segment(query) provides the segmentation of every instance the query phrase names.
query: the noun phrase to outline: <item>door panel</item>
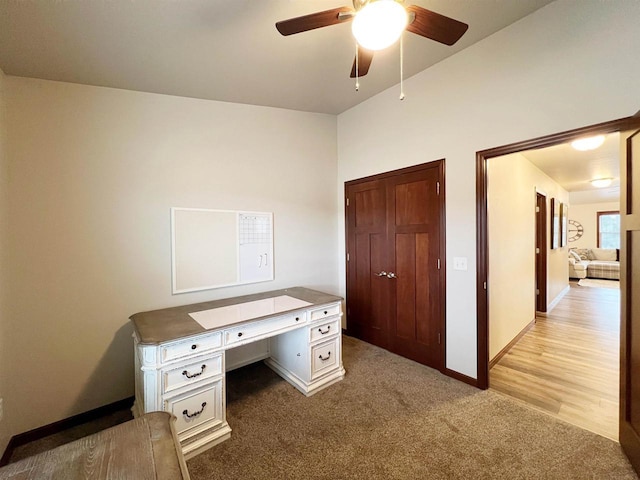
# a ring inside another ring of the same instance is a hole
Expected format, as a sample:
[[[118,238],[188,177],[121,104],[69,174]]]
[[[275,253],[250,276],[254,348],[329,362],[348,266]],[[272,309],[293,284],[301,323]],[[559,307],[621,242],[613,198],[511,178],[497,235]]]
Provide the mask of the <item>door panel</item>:
[[[359,299],[371,298],[371,288],[370,275],[372,258],[371,257],[371,235],[367,234],[358,234],[356,238],[355,258],[358,261],[354,262],[355,268],[355,285],[358,296],[353,299],[357,302],[353,305],[357,311],[362,312],[362,315],[369,316],[369,305]]]
[[[395,222],[396,226],[405,225],[423,225],[429,222],[427,205],[429,193],[428,185],[426,180],[421,180],[408,183],[403,183],[395,186],[395,203],[396,207]]]
[[[416,288],[416,315],[421,318],[438,318],[440,314],[438,307],[439,302],[437,297],[434,293],[431,283],[434,269],[429,267],[429,259],[430,243],[428,234],[416,234],[416,274],[415,278]],[[425,345],[429,346],[437,336],[438,327],[434,328],[433,322],[419,322],[417,332],[417,341]]]
[[[630,399],[628,421],[632,429],[639,438],[640,436],[640,328],[630,328],[628,331],[628,362],[631,372],[637,372],[628,376],[629,386],[628,398]],[[628,264],[638,266],[630,270],[631,275],[627,277],[627,293],[633,292],[634,287],[640,288],[640,231],[634,231],[627,234],[627,258]],[[631,296],[628,300],[628,304],[630,319],[634,320],[640,324],[640,302],[636,300]]]
[[[369,187],[363,190],[354,192],[353,198],[355,213],[355,227],[360,228],[374,227],[384,228],[385,218],[385,199],[384,190],[378,182],[374,182]]]
[[[439,161],[421,166],[377,176],[375,180],[367,179],[346,183],[346,193],[349,204],[347,208],[347,247],[350,257],[347,267],[347,322],[349,333],[394,352],[422,363],[440,369],[444,366],[444,350],[441,342],[444,325],[444,287],[443,272],[439,268],[444,249],[444,197],[440,195],[440,185],[443,181],[444,161]],[[379,276],[380,271],[390,275]]]
[[[371,258],[371,269],[368,273],[368,278],[371,284],[371,289],[369,317],[371,323],[371,327],[377,331],[377,335],[384,335],[387,328],[388,316],[388,294],[384,280],[386,280],[378,275],[383,270],[386,263],[386,237],[382,234],[376,234],[371,236],[371,249],[372,253]]]
[[[396,283],[396,337],[403,339],[408,339],[429,347],[437,337],[438,326],[434,329],[431,321],[419,321],[426,319],[437,318],[437,310],[431,307],[438,303],[437,296],[433,299],[430,286],[429,263],[429,234],[404,234],[396,235],[396,267],[395,272],[397,276]]]
[[[636,130],[640,125],[640,118],[635,122],[634,130],[621,133],[621,210],[621,291],[620,372],[620,426],[619,437],[620,443],[636,471],[640,473],[640,297],[638,293],[640,289],[640,166],[640,130]]]
[[[386,346],[388,323],[389,293],[385,282],[386,278],[376,275],[385,268],[387,262],[386,215],[386,196],[384,182],[371,181],[346,188],[346,194],[350,201],[347,219],[347,239],[350,258],[347,271],[348,320],[350,333],[376,345]]]
[[[415,251],[415,236],[412,234],[401,234],[396,236],[396,263],[395,272],[398,278],[392,281],[395,281],[397,303],[395,329],[396,337],[400,339],[414,339],[416,336],[416,316],[415,277],[416,271],[415,266],[416,262]]]
[[[424,364],[438,368],[442,368],[442,349],[438,341],[438,334],[443,328],[440,312],[440,301],[429,302],[430,297],[438,298],[440,287],[438,264],[440,249],[438,240],[440,232],[440,199],[438,194],[440,175],[438,168],[428,168],[421,171],[390,179],[389,183],[393,185],[389,190],[388,202],[396,208],[388,209],[395,214],[388,219],[390,232],[391,250],[395,252],[395,264],[392,268],[397,275],[393,281],[396,287],[391,299],[396,316],[389,332],[391,351]]]

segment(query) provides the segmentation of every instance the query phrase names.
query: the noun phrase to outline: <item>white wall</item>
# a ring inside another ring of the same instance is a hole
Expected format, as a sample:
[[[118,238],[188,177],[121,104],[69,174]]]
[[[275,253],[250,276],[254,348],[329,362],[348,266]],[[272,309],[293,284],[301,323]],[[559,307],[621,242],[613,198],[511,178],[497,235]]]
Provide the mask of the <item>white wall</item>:
[[[547,218],[551,218],[549,204],[552,197],[558,202],[568,203],[569,194],[520,153],[488,159],[488,193],[489,291],[489,356],[491,360],[535,318],[536,288],[535,268],[536,224],[536,191],[545,194],[547,203]],[[546,235],[547,262],[547,279],[548,291],[547,304],[552,303],[568,285],[567,248],[550,249],[550,235]]]
[[[569,242],[568,246],[574,248],[596,248],[597,244],[597,212],[614,211],[619,211],[619,202],[607,202],[605,203],[579,204],[571,204],[569,210],[569,218],[578,221],[583,227],[583,236],[574,242]]]
[[[447,317],[446,367],[466,375],[476,378],[476,315],[475,156],[477,151],[631,115],[640,109],[640,102],[634,92],[640,72],[640,30],[636,27],[640,12],[640,2],[622,1],[615,2],[558,0],[484,40],[405,81],[406,100],[398,101],[398,87],[391,88],[338,116],[338,181],[341,186],[344,181],[446,157]],[[451,258],[468,257],[468,271],[453,271]],[[342,192],[339,187],[337,215],[341,220],[338,239],[344,239]],[[339,260],[341,293],[345,292],[344,254],[341,250]]]
[[[6,108],[6,77],[0,69],[0,399],[8,392],[7,384],[8,360],[6,353],[10,341],[8,337],[7,326],[8,308],[7,304],[9,281],[7,260],[8,256],[8,238],[9,228],[8,223],[9,205],[8,160],[6,152],[7,141],[6,136],[7,131]],[[11,435],[11,430],[6,419],[11,417],[6,415],[5,420],[0,421],[0,452],[4,452]]]
[[[9,249],[12,289],[9,324],[11,336],[6,346],[12,374],[5,392],[6,410],[14,414],[13,435],[133,395],[132,328],[127,318],[136,312],[298,285],[338,294],[336,191],[336,120],[334,116],[11,77],[7,77],[8,109],[8,149],[11,172],[10,194],[11,232]],[[173,206],[274,212],[275,282],[171,296],[170,211]]]

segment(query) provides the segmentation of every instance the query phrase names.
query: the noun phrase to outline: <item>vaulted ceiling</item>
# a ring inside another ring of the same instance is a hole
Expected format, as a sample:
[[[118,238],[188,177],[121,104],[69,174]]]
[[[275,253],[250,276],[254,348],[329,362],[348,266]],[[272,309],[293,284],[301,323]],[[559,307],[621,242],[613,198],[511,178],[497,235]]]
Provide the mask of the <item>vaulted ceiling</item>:
[[[397,45],[376,54],[368,75],[361,80],[360,91],[356,93],[353,80],[349,78],[355,47],[349,24],[341,24],[286,37],[281,36],[273,26],[277,21],[350,4],[350,0],[3,0],[0,4],[0,67],[5,74],[140,91],[334,114],[339,113],[398,83],[400,78],[399,49]],[[407,78],[511,24],[547,4],[552,0],[407,0],[406,5],[415,4],[469,24],[469,30],[452,48],[409,33],[405,34],[404,53],[404,74]]]

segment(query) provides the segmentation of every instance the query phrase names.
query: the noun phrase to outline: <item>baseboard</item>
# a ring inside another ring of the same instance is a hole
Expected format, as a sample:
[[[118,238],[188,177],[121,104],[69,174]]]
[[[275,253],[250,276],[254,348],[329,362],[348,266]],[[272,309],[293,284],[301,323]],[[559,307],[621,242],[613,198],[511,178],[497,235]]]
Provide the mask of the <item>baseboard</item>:
[[[12,436],[0,460],[0,467],[7,465],[14,450],[18,447],[28,443],[85,423],[95,420],[131,406],[134,401],[134,397],[130,397],[73,416],[17,435]]]
[[[530,322],[500,351],[494,358],[490,360],[489,365],[489,369],[493,368],[501,359],[531,328],[535,325],[536,320],[535,318]]]
[[[457,380],[475,387],[478,387],[477,379],[468,376],[447,368],[444,368],[442,371],[443,374],[449,377],[453,378]]]
[[[569,291],[570,289],[570,285],[567,285],[554,299],[548,306],[547,309],[547,314],[551,312],[555,307]]]
[[[15,437],[11,437],[0,460],[0,467],[7,465],[15,448],[19,446],[15,441]]]

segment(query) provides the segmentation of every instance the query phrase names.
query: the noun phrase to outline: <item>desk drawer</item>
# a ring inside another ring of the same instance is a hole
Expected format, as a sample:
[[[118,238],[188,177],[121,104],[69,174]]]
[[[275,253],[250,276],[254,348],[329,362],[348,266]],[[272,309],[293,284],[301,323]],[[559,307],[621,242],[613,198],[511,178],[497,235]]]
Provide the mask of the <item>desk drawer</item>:
[[[317,325],[310,328],[310,342],[312,343],[318,340],[331,337],[339,333],[339,319],[335,319],[328,322],[321,323]]]
[[[173,366],[169,369],[162,369],[162,389],[163,393],[167,393],[182,387],[206,380],[212,377],[222,374],[222,353],[217,355],[208,357],[203,357],[195,361],[185,362],[177,366]]]
[[[341,307],[340,304],[334,304],[332,305],[328,305],[315,310],[312,310],[310,316],[311,316],[310,320],[313,321],[329,317],[340,314]]]
[[[199,426],[206,422],[211,422],[217,420],[222,421],[223,417],[222,404],[222,378],[215,382],[173,398],[165,399],[164,404],[164,410],[173,414],[176,418],[175,424],[176,432],[179,434]]]
[[[323,375],[339,366],[339,359],[341,354],[340,349],[340,336],[333,339],[316,345],[311,347],[311,378],[314,379]]]
[[[301,312],[294,315],[285,316],[256,322],[250,322],[232,329],[225,330],[224,335],[224,339],[225,345],[229,345],[238,344],[254,338],[269,334],[291,326],[304,324],[306,321],[306,312]]]
[[[191,338],[191,339],[168,345],[161,346],[161,362],[164,363],[172,360],[191,355],[195,355],[218,348],[222,346],[222,337],[220,332],[215,333]]]

